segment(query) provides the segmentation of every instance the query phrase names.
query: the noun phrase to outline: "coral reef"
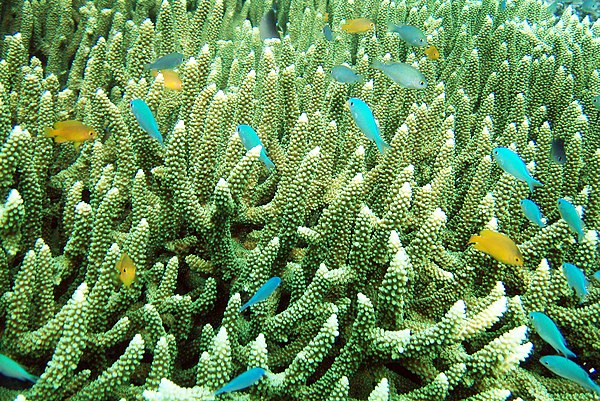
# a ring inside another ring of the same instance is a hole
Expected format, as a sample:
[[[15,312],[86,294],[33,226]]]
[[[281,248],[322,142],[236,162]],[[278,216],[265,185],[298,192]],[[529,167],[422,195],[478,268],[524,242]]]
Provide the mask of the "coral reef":
[[[529,329],[529,311],[542,311],[555,321],[581,364],[591,367],[600,360],[600,284],[593,282],[582,305],[568,285],[560,267],[565,262],[576,264],[590,277],[599,267],[600,185],[600,115],[591,100],[600,93],[600,23],[578,18],[568,6],[558,19],[538,0],[513,0],[503,7],[495,0],[298,0],[277,2],[281,39],[261,40],[258,26],[271,0],[15,0],[2,3],[0,58],[0,350],[40,377],[35,385],[10,383],[0,389],[0,400],[311,400],[318,401],[553,400],[592,400],[593,393],[546,370],[537,360],[554,350]],[[504,265],[467,245],[469,237],[484,228],[498,230],[516,241],[524,258],[523,266]],[[543,184],[530,195],[527,185],[502,171],[490,156],[497,145],[514,149]],[[352,95],[370,104],[388,148],[382,155],[353,122],[346,101]],[[429,82],[424,90],[404,89],[370,66],[374,60],[407,62],[422,72]],[[78,148],[45,137],[45,128],[64,120],[80,120],[99,135]],[[418,25],[441,53],[439,61],[426,58],[423,48],[410,47],[385,28],[388,22]],[[176,50],[186,57],[178,68],[182,90],[168,90],[162,73],[155,77],[143,66]],[[157,120],[165,148],[141,129],[128,104],[137,97],[146,101]],[[580,242],[557,213],[556,200],[564,197],[583,210],[586,234]],[[254,386],[240,392],[215,396],[213,392],[243,371],[262,366],[268,374]],[[271,173],[259,159],[261,148],[245,149],[235,129],[240,123],[253,126],[276,168]],[[283,280],[273,296],[241,313],[239,308],[273,275]],[[366,79],[349,86],[330,79],[329,70],[345,61]],[[524,218],[518,202],[530,196],[549,220],[543,230]],[[138,275],[129,288],[120,284],[115,266],[125,251],[133,259]],[[372,18],[376,29],[354,35],[339,29],[345,19]],[[556,165],[549,156],[553,138],[564,139],[567,161]],[[336,36],[330,42],[322,33],[326,18]]]

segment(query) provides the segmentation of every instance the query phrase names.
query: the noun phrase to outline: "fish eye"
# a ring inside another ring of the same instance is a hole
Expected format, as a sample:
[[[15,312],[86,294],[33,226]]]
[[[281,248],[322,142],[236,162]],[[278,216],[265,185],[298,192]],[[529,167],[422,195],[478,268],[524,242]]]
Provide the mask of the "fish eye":
[[[497,155],[498,153],[498,152],[496,149],[493,153]]]
[[[350,106],[354,106],[354,102],[352,100],[350,103]]]
[[[374,23],[370,23],[369,25],[372,29],[375,25]]]
[[[419,84],[420,86],[424,86],[425,82],[424,84],[424,81],[420,81]]]
[[[597,103],[598,101],[597,97],[596,99],[595,97],[593,100],[593,103]]]
[[[423,39],[419,39],[420,43],[424,43]]]

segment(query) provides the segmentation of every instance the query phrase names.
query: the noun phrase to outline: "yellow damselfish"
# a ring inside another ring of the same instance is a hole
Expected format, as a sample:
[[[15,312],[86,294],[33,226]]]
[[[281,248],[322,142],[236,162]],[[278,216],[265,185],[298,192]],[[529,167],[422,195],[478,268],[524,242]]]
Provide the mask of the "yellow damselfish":
[[[373,21],[369,19],[363,18],[348,20],[341,26],[342,30],[349,33],[362,33],[367,31],[375,27],[375,25]]]
[[[136,268],[133,261],[127,253],[123,253],[119,261],[117,262],[116,267],[119,273],[119,278],[126,288],[130,287],[134,281],[136,277]]]
[[[474,248],[491,256],[498,261],[509,265],[522,266],[523,264],[523,256],[513,240],[501,233],[485,229],[480,232],[480,234],[471,236],[468,242],[469,244],[474,243]]]
[[[154,77],[158,76],[159,71],[163,75],[164,83],[164,87],[168,89],[175,90],[182,90],[182,82],[177,71],[171,70],[154,70],[151,72]]]
[[[68,120],[55,123],[53,128],[47,127],[45,129],[45,135],[48,137],[52,137],[56,143],[70,142],[74,142],[77,148],[83,141],[93,140],[97,137],[97,133],[90,127],[77,120]]]
[[[429,59],[434,60],[438,60],[440,57],[440,53],[436,46],[430,45],[425,50],[425,54]]]

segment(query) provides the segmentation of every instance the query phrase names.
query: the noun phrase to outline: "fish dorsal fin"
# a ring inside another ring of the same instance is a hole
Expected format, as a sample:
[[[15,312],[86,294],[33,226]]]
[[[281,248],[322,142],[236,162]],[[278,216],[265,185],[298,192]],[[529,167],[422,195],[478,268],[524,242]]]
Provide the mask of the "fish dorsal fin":
[[[81,121],[75,120],[67,120],[65,121],[60,121],[55,123],[54,125],[55,129],[65,129],[72,128],[81,127],[84,125]]]

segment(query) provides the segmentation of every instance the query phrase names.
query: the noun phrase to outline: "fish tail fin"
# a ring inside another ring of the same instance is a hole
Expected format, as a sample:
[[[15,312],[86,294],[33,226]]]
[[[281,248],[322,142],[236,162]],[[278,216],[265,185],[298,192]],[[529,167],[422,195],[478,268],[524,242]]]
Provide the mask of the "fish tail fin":
[[[383,70],[384,64],[380,61],[376,59],[374,59],[371,65],[373,69],[374,68],[379,70]]]
[[[390,145],[387,143],[382,139],[380,139],[376,144],[379,151],[379,152],[383,154],[384,153],[386,149],[390,148]]]
[[[399,26],[390,22],[387,23],[387,28],[389,32],[396,32],[396,30]]]
[[[242,312],[250,306],[250,303],[248,302],[244,304],[239,310],[240,314]]]
[[[275,164],[265,155],[263,160],[266,167],[269,172],[272,172],[275,168]]]
[[[39,379],[39,377],[28,373],[26,377],[27,380],[33,382],[31,383],[36,383]]]
[[[482,238],[479,235],[475,234],[471,236],[468,242],[468,244],[477,244],[479,239]]]
[[[578,242],[584,241],[583,240],[585,236],[585,234],[584,230],[580,230],[582,231],[578,232]]]
[[[528,183],[529,188],[531,193],[535,192],[534,191],[534,188],[538,187],[542,187],[544,184],[537,180],[532,178]]]
[[[49,127],[45,127],[44,132],[46,137],[47,137],[51,138],[56,136],[55,131],[53,128]]]
[[[574,359],[577,358],[576,354],[572,352],[572,351],[565,347],[564,350],[562,350],[563,355],[568,358]]]

